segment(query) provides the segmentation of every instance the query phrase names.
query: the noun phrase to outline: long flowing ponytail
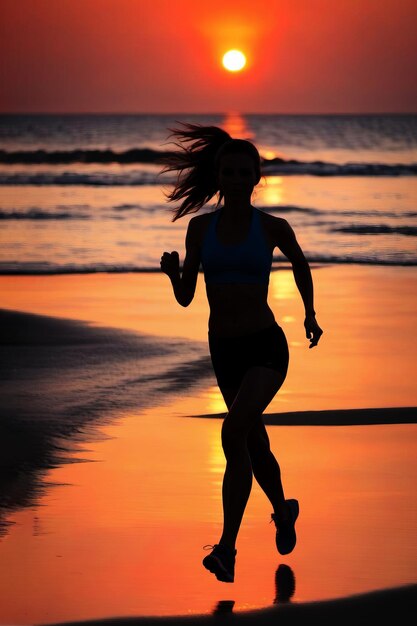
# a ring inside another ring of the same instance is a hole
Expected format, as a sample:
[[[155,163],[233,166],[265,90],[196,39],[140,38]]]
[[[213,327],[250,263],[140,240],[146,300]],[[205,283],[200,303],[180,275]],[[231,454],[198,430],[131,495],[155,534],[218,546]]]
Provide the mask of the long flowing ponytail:
[[[164,166],[160,174],[167,172],[178,172],[177,180],[172,191],[165,193],[168,202],[182,201],[179,207],[173,208],[173,222],[186,214],[196,212],[219,191],[218,205],[223,198],[217,182],[217,176],[216,157],[219,151],[227,142],[235,142],[228,133],[219,127],[179,122],[183,128],[168,128],[171,133],[168,138],[172,137],[177,140],[172,142],[178,149],[163,156],[159,159],[160,164]]]

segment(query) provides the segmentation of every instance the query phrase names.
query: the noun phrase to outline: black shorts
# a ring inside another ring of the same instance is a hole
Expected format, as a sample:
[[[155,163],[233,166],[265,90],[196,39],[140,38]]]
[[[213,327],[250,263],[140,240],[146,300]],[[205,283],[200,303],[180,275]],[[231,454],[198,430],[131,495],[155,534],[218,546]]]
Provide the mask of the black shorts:
[[[219,387],[228,388],[235,388],[239,387],[246,372],[253,366],[263,366],[279,371],[284,378],[287,373],[289,358],[288,342],[282,329],[275,321],[272,326],[257,332],[235,337],[219,337],[209,332],[208,336],[210,353],[214,371]]]

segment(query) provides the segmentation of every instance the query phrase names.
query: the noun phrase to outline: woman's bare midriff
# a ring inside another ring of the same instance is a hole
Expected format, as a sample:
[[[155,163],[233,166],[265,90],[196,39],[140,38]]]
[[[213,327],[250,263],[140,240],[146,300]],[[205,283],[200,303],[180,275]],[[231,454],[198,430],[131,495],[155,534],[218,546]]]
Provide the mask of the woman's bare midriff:
[[[269,327],[274,323],[275,317],[267,302],[268,292],[268,285],[250,284],[206,284],[206,289],[210,312],[208,327],[210,333],[224,337],[234,337],[259,331]]]

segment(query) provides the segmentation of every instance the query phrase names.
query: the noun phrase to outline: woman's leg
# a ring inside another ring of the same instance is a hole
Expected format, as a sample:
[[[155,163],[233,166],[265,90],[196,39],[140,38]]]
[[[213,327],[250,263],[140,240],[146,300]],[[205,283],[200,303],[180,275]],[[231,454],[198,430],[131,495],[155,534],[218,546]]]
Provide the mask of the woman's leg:
[[[261,416],[260,416],[248,435],[248,448],[252,465],[253,473],[258,483],[271,503],[274,512],[280,520],[288,518],[288,510],[285,501],[284,492],[282,484],[280,467],[276,458],[270,448],[269,438]]]
[[[222,430],[222,444],[226,459],[226,469],[223,482],[223,504],[224,520],[222,536],[219,543],[234,549],[237,536],[243,515],[251,490],[253,469],[248,444],[249,434],[283,383],[284,377],[277,371],[267,367],[257,366],[249,369],[245,375],[223,423]]]
[[[259,415],[255,423],[248,433],[247,441],[247,445],[252,467],[253,475],[261,488],[271,503],[274,512],[280,519],[284,519],[288,516],[288,511],[285,505],[285,498],[282,484],[280,467],[275,457],[270,448],[270,441],[261,415]],[[220,387],[224,400],[228,409],[230,409],[239,389],[230,387],[224,388]],[[223,488],[227,490],[229,485],[223,484]]]

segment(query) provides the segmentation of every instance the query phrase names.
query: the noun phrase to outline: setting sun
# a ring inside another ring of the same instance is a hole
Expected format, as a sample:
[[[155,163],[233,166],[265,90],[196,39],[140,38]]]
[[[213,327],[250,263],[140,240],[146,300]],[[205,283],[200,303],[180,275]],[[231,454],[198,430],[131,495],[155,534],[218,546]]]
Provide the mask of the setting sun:
[[[229,71],[234,72],[242,70],[246,64],[246,57],[241,51],[237,50],[230,50],[224,54],[222,61],[224,67]]]

